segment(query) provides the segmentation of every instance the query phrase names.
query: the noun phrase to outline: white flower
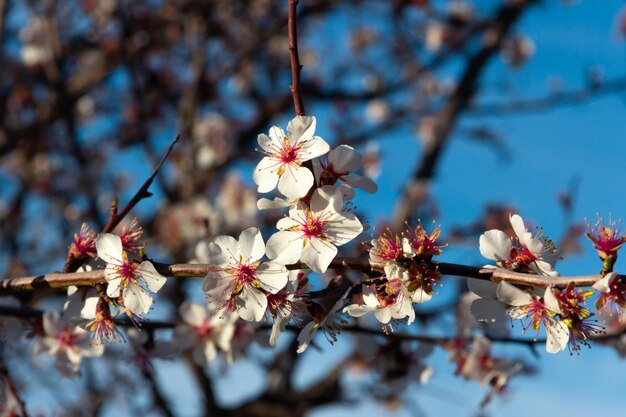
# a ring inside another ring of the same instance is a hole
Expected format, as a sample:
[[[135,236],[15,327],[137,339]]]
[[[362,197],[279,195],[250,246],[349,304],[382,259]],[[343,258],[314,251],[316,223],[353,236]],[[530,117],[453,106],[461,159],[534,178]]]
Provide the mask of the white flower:
[[[313,160],[313,168],[316,180],[319,185],[335,185],[336,182],[345,200],[350,200],[354,198],[355,194],[354,188],[359,188],[371,194],[375,194],[378,188],[375,182],[371,178],[360,175],[350,175],[350,173],[359,170],[363,168],[363,159],[362,155],[349,145],[341,145],[327,153],[327,158],[321,158]]]
[[[361,223],[353,213],[342,211],[343,199],[339,190],[332,186],[324,186],[314,192],[311,199],[310,208],[302,205],[296,208],[291,209],[288,217],[279,220],[277,227],[281,230],[269,238],[267,246],[267,253],[269,258],[286,265],[295,263],[300,260],[305,263],[314,271],[320,273],[325,272],[337,253],[337,246],[343,245],[358,236],[363,230]]]
[[[192,355],[195,362],[200,365],[206,365],[211,363],[217,355],[218,349],[224,352],[229,352],[230,348],[230,344],[235,331],[235,323],[237,316],[233,314],[227,315],[226,318],[220,318],[211,307],[194,303],[184,302],[179,308],[179,312],[183,322],[175,327],[174,333],[173,342],[179,349],[187,349],[193,347]]]
[[[507,269],[516,270],[522,269],[526,267],[545,275],[554,276],[558,276],[558,272],[554,271],[554,268],[558,255],[553,243],[545,238],[541,233],[534,237],[526,228],[522,218],[516,214],[510,216],[510,221],[521,247],[514,245],[510,237],[506,235],[503,231],[495,229],[489,230],[480,236],[479,245],[480,252],[484,257],[496,261],[499,266]]]
[[[108,283],[107,290],[107,295],[112,298],[122,297],[125,309],[133,315],[139,316],[148,313],[153,303],[151,294],[159,291],[166,282],[166,278],[160,275],[150,261],[144,261],[139,264],[128,260],[127,256],[122,247],[122,242],[119,236],[113,234],[105,233],[96,242],[98,257],[104,260],[107,264],[104,273]]]
[[[288,272],[284,265],[273,262],[259,262],[265,253],[265,246],[260,231],[256,228],[248,228],[241,233],[238,241],[230,236],[218,236],[208,245],[209,259],[210,263],[220,266],[222,270],[209,272],[204,280],[203,287],[209,298],[216,301],[220,310],[231,311],[236,311],[241,318],[248,321],[260,321],[265,313],[267,306],[267,298],[264,291],[274,294],[281,290],[287,283]]]
[[[381,324],[386,325],[393,319],[400,320],[408,317],[407,325],[410,325],[415,320],[415,312],[412,305],[411,298],[407,293],[402,281],[398,278],[386,280],[383,284],[377,285],[363,285],[363,300],[364,304],[353,304],[342,309],[353,317],[360,317],[369,312],[374,312],[374,315]]]
[[[546,288],[543,298],[533,295],[514,286],[504,281],[499,283],[496,291],[498,299],[511,307],[506,311],[510,316],[516,319],[526,319],[524,326],[524,330],[530,327],[537,332],[543,322],[547,334],[546,349],[547,353],[556,353],[564,349],[568,344],[570,337],[569,329],[564,322],[555,318],[554,314],[561,314],[559,303],[552,291],[550,287]]]
[[[309,290],[308,280],[307,275],[309,271],[295,270],[290,270],[287,285],[280,291],[275,294],[268,294],[268,312],[274,319],[269,344],[274,347],[280,335],[285,329],[287,322],[291,320],[297,315],[304,312],[306,307],[305,300]]]
[[[90,340],[89,333],[79,328],[72,328],[67,325],[60,312],[54,311],[49,311],[44,313],[43,318],[43,329],[46,335],[35,342],[34,354],[57,355],[56,366],[60,373],[66,376],[70,376],[78,374],[80,369],[80,365],[83,357],[101,356],[104,351],[103,345],[92,344]]]
[[[294,198],[305,196],[313,184],[313,175],[309,169],[302,166],[303,162],[322,155],[329,151],[329,145],[321,138],[313,135],[315,130],[316,122],[315,117],[303,116],[297,116],[289,122],[287,129],[288,137],[280,127],[272,126],[269,136],[261,133],[258,137],[258,142],[266,155],[259,163],[254,171],[253,178],[258,187],[258,191],[263,193],[271,191],[278,185],[278,190],[287,197]]]

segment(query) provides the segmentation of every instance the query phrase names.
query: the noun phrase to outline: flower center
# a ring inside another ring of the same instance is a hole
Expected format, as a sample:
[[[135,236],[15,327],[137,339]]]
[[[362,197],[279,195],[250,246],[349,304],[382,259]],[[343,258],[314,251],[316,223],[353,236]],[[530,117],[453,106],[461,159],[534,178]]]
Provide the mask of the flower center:
[[[210,325],[208,320],[204,320],[200,325],[196,327],[196,331],[200,339],[205,339],[209,337],[213,332],[214,328]]]
[[[313,215],[313,214],[310,210],[306,210],[306,217],[305,221],[301,224],[301,232],[305,238],[315,238],[326,239],[326,232],[325,227],[327,222]]]
[[[69,328],[65,328],[57,337],[60,347],[64,348],[68,348],[73,346],[74,345],[77,338],[77,335],[72,332]]]
[[[122,278],[122,286],[126,286],[130,283],[136,280],[138,265],[132,262],[123,262],[121,266],[118,267],[118,273]]]
[[[290,144],[286,137],[283,139],[283,145],[280,150],[279,155],[277,155],[279,160],[284,164],[299,163],[298,158],[298,154],[299,148],[294,146]]]
[[[235,279],[237,289],[240,289],[244,285],[250,285],[256,282],[256,278],[255,274],[257,263],[249,263],[249,260],[245,261],[238,261],[233,271],[233,275]]]

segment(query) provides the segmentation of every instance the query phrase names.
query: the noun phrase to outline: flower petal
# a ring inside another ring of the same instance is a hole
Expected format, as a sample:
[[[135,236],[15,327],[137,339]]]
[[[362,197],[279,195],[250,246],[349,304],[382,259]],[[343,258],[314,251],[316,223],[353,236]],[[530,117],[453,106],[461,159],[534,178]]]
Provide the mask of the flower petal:
[[[505,304],[517,307],[527,305],[532,302],[532,298],[530,294],[502,280],[498,285],[497,290],[497,298]]]
[[[258,188],[258,192],[265,193],[274,190],[278,184],[279,178],[278,171],[282,164],[279,160],[269,157],[263,157],[253,171],[253,179]]]
[[[305,263],[315,272],[320,273],[324,273],[338,252],[336,247],[329,242],[322,240],[323,239],[312,238],[304,247],[300,256],[300,260]]]
[[[271,293],[275,294],[279,291],[284,288],[287,283],[289,274],[287,270],[284,266],[274,262],[264,262],[259,265],[255,272],[255,275],[260,282],[262,288]]]
[[[238,297],[236,301],[237,313],[243,320],[256,322],[261,321],[265,313],[267,306],[267,298],[263,292],[251,286],[244,286],[243,290]]]
[[[119,236],[109,233],[104,233],[96,240],[96,246],[98,257],[108,264],[121,265],[123,261],[123,251],[121,239]]]
[[[313,174],[307,167],[288,165],[278,182],[278,189],[282,194],[290,199],[296,199],[305,196],[311,188],[314,182]]]
[[[300,233],[289,231],[279,231],[270,237],[267,242],[266,249],[267,256],[272,260],[283,265],[295,264],[300,258],[302,251],[302,241]]]
[[[243,231],[239,236],[239,255],[246,259],[257,261],[261,259],[265,253],[265,245],[261,233],[258,228],[252,227]]]
[[[509,258],[512,246],[511,239],[503,231],[496,229],[488,230],[480,236],[479,243],[479,248],[481,255],[488,259],[497,261],[501,260],[505,260]]]
[[[166,282],[166,278],[158,273],[152,263],[148,261],[143,261],[139,266],[139,273],[149,290],[153,293],[158,292],[163,286]]]

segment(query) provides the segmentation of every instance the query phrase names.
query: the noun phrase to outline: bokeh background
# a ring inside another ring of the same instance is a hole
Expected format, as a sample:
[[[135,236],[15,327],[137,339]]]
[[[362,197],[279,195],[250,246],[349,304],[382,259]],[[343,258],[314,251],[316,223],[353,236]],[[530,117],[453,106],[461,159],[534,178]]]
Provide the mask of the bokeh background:
[[[349,143],[368,156],[366,170],[380,185],[377,195],[358,194],[355,206],[375,231],[387,225],[401,229],[404,221],[441,224],[447,246],[440,261],[482,266],[477,242],[484,229],[505,226],[509,212],[518,212],[533,226],[540,226],[559,246],[564,258],[556,267],[563,276],[596,273],[602,268],[584,233],[598,213],[620,219],[626,205],[623,128],[626,85],[626,19],[621,1],[568,1],[300,0],[298,18],[303,97],[307,114],[317,116],[317,133],[331,144]],[[0,0],[0,270],[5,278],[62,270],[72,237],[86,221],[95,231],[104,228],[113,198],[124,204],[139,188],[175,135],[182,136],[151,189],[155,194],[132,211],[144,228],[149,256],[164,262],[188,262],[200,240],[260,225],[267,240],[280,213],[258,213],[251,172],[261,155],[255,151],[256,136],[274,125],[284,126],[293,115],[287,36],[287,1],[132,1],[114,0],[30,1]],[[455,416],[590,415],[621,416],[626,403],[619,388],[626,368],[617,348],[596,343],[576,354],[547,355],[540,344],[536,349],[504,343],[494,344],[494,354],[523,362],[526,370],[511,380],[506,392],[480,411],[485,389],[476,382],[455,377],[445,351],[438,349],[422,360],[435,370],[428,384],[395,384],[354,359],[354,348],[383,341],[343,333],[333,347],[320,335],[317,346],[296,359],[288,335],[275,350],[253,341],[242,358],[229,367],[220,359],[203,370],[212,382],[216,401],[235,415],[290,415],[278,405],[291,394],[280,384],[289,368],[296,392],[309,392],[312,385],[325,382],[332,395],[314,398],[303,410],[292,408],[288,413],[310,416],[447,415]],[[197,386],[193,370],[179,359],[153,359],[154,380],[149,384],[134,367],[129,344],[116,345],[110,358],[86,363],[81,379],[60,380],[50,362],[32,357],[27,339],[2,345],[2,353],[33,415],[167,415],[154,399],[159,391],[174,416],[208,415],[206,387]],[[402,331],[453,337],[459,325],[454,306],[465,289],[462,278],[445,277],[437,298],[417,308],[423,319]],[[204,300],[197,279],[170,282],[149,318],[171,320],[181,299]],[[22,305],[39,308],[62,306],[62,293],[19,294]],[[170,335],[165,330],[154,337],[166,341]],[[357,255],[358,245],[342,252]],[[510,330],[519,337],[521,327]]]

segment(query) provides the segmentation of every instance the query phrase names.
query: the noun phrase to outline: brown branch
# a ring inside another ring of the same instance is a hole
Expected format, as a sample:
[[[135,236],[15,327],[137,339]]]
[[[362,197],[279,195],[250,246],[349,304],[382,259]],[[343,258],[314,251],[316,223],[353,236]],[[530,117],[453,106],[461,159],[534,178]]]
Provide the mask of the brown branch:
[[[301,95],[300,86],[300,74],[302,67],[299,61],[297,39],[296,8],[299,0],[288,0],[288,26],[289,46],[290,60],[291,66],[292,82],[290,86],[290,90],[292,95],[296,115],[301,116],[305,116],[305,111]]]
[[[565,288],[569,283],[573,283],[577,287],[584,287],[592,285],[601,278],[600,274],[579,276],[556,277],[542,276],[515,272],[499,268],[484,268],[457,264],[433,262],[433,267],[438,269],[444,275],[463,277],[467,277],[496,282],[505,281],[513,283],[541,287],[550,287]],[[106,282],[103,269],[85,272],[69,273],[52,273],[35,276],[5,279],[0,282],[0,294],[4,294],[19,291],[29,291],[46,288],[64,288],[70,286],[93,286]],[[171,264],[153,263],[159,273],[165,276],[181,278],[192,277],[204,277],[207,273],[224,270],[221,266],[209,264]],[[371,266],[367,258],[341,258],[337,257],[331,263],[329,269],[346,270],[356,270],[370,275],[374,271],[382,271],[382,265]],[[300,269],[308,269],[305,264],[299,263],[286,267],[291,270]]]

